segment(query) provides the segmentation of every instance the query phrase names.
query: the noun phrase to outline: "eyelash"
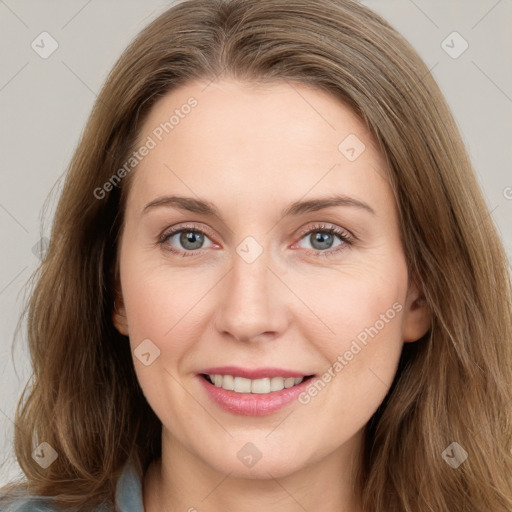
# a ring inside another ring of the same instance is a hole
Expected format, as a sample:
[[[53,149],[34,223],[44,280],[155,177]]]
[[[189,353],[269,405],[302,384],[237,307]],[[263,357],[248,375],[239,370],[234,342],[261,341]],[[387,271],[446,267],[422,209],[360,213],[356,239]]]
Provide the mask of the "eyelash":
[[[336,235],[341,239],[342,243],[333,249],[322,250],[307,249],[308,253],[312,252],[315,257],[328,257],[336,255],[341,251],[354,244],[354,237],[346,231],[334,226],[330,226],[323,224],[318,224],[300,232],[299,240],[312,233],[319,232],[324,232]],[[208,233],[194,225],[181,225],[168,232],[164,232],[159,238],[158,243],[162,247],[166,245],[164,249],[183,257],[194,256],[198,254],[202,249],[191,251],[187,251],[179,250],[167,243],[170,238],[177,233],[186,232],[193,232],[202,234],[212,238]]]

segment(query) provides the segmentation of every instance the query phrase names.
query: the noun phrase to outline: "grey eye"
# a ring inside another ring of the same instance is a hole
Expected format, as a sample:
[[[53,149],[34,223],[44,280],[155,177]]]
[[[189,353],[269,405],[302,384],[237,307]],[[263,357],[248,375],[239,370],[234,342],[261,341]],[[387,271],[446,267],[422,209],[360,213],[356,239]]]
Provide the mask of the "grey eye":
[[[306,240],[310,242],[311,247],[305,247],[321,251],[323,250],[330,249],[342,243],[341,239],[338,235],[322,230],[315,230],[305,235],[302,240]],[[333,245],[335,238],[339,238],[340,243],[336,245]]]
[[[205,234],[195,230],[187,229],[183,229],[179,231],[172,234],[168,237],[168,243],[175,246],[179,249],[183,248],[185,250],[192,251],[202,249],[204,242],[209,239]],[[177,243],[174,239],[177,237],[179,237]]]

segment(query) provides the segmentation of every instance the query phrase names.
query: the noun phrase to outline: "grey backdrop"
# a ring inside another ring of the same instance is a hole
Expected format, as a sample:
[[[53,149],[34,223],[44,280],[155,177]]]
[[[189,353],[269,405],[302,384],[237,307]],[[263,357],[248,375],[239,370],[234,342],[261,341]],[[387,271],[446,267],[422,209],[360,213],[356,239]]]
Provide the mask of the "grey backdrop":
[[[164,1],[90,0],[0,0],[0,144],[0,223],[1,227],[0,304],[0,465],[0,485],[20,472],[12,452],[13,418],[16,401],[29,375],[29,366],[23,331],[12,352],[13,334],[23,298],[23,287],[38,264],[41,237],[48,236],[55,202],[61,189],[62,178],[96,96],[108,72],[127,44],[141,29],[173,3]],[[512,115],[512,69],[510,57],[512,46],[512,0],[367,0],[362,2],[382,15],[410,41],[425,61],[440,85],[454,113],[473,161],[493,219],[500,231],[509,256],[512,252]],[[41,230],[41,208],[54,186],[44,228]]]

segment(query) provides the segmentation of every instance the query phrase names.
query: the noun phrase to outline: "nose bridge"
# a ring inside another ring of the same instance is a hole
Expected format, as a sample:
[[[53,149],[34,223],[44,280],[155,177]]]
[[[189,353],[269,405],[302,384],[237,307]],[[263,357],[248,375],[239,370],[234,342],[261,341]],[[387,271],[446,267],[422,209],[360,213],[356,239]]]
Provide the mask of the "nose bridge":
[[[219,306],[217,318],[217,328],[225,333],[229,333],[236,339],[248,341],[252,340],[264,333],[275,333],[282,328],[281,321],[286,317],[282,306],[279,302],[278,278],[267,267],[272,265],[270,255],[270,251],[266,249],[253,237],[246,237],[235,249],[232,256],[231,270],[225,283],[225,289],[222,302]]]

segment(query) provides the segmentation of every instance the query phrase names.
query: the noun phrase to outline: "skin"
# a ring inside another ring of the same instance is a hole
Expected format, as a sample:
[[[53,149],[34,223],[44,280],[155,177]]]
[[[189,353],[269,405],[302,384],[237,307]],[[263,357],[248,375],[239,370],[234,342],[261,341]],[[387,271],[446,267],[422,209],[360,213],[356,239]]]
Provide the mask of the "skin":
[[[394,377],[403,343],[419,340],[430,328],[430,316],[419,289],[409,280],[399,233],[398,217],[384,159],[367,129],[349,108],[325,92],[302,85],[279,82],[261,87],[227,78],[213,83],[192,82],[164,96],[153,108],[140,133],[141,142],[192,95],[199,103],[137,166],[128,199],[120,247],[120,280],[113,319],[118,330],[129,337],[132,352],[147,337],[158,347],[160,354],[148,367],[133,357],[138,379],[150,405],[162,422],[162,457],[151,465],[144,478],[143,489],[145,512],[191,510],[214,512],[224,510],[251,511],[360,511],[360,506],[351,491],[365,426],[383,400]],[[242,416],[222,410],[207,397],[196,372],[207,367],[231,364],[248,368],[274,366],[321,376],[348,350],[356,336],[374,323],[396,302],[402,308],[323,389],[306,405],[295,401],[275,413],[260,417]],[[293,201],[327,196],[335,193],[350,196],[370,205],[375,214],[354,206],[339,206],[283,218],[280,212]],[[215,204],[221,217],[188,212],[169,207],[157,207],[140,214],[148,203],[169,193],[205,199]],[[179,234],[158,245],[159,235],[186,222],[207,233],[196,255],[183,257],[164,249],[170,245],[184,253],[199,245],[181,243]],[[344,242],[336,235],[323,247],[315,244],[312,233],[300,235],[319,223],[337,227],[355,236],[353,244],[333,253]],[[349,161],[337,148],[349,134],[355,134],[367,147],[355,161]],[[235,249],[249,235],[264,249],[261,255],[249,265]],[[236,454],[246,443],[252,443],[263,456],[252,468],[242,464]]]

